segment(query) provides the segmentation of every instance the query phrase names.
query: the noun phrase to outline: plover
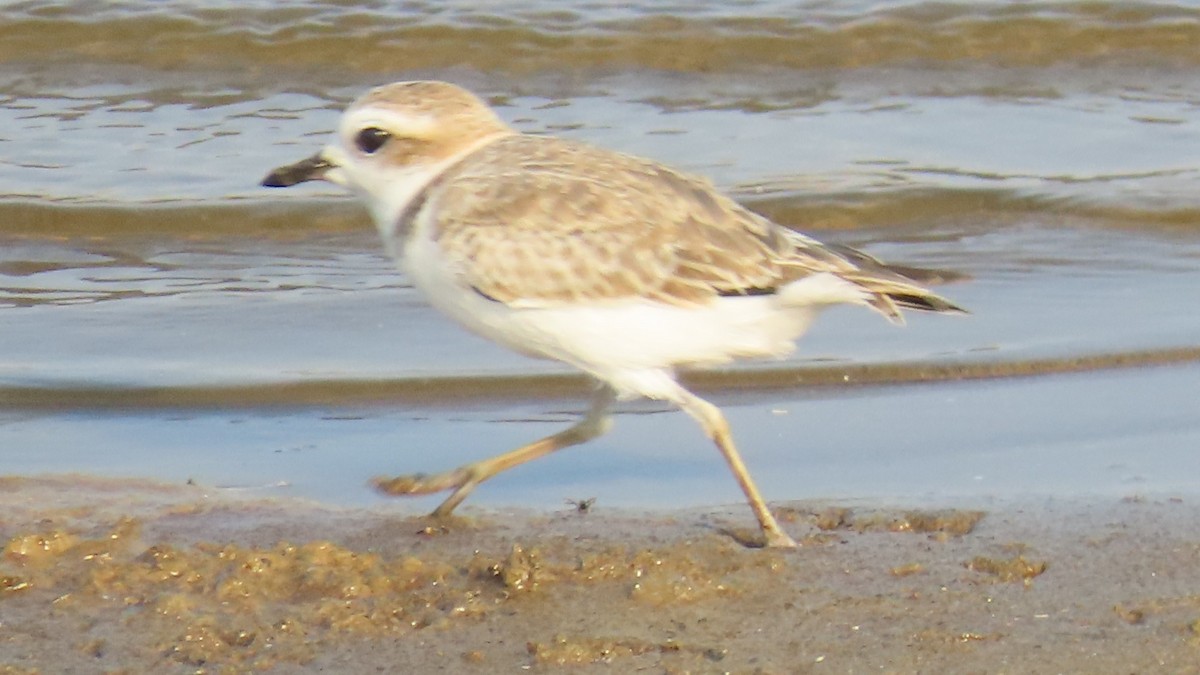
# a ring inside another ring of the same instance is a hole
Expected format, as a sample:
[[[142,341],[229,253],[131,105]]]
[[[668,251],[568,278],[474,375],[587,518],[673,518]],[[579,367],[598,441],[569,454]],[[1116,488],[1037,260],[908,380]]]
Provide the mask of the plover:
[[[769,510],[745,468],[721,409],[684,388],[676,379],[676,369],[718,365],[738,358],[786,356],[821,308],[841,303],[864,305],[901,324],[901,308],[957,313],[962,309],[872,257],[849,248],[828,246],[758,215],[717,191],[710,182],[652,161],[569,140],[517,133],[472,93],[450,83],[417,80],[373,88],[344,111],[334,141],[311,158],[274,170],[261,183],[271,188],[320,179],[348,188],[368,206],[386,247],[433,306],[473,332],[527,355],[567,362],[600,383],[587,415],[569,428],[509,452],[442,473],[376,480],[376,487],[389,494],[422,494],[453,490],[432,515],[448,515],[480,483],[509,468],[599,436],[610,428],[610,409],[616,400],[644,397],[673,403],[694,418],[722,452],[760,524],[768,547],[795,547]]]

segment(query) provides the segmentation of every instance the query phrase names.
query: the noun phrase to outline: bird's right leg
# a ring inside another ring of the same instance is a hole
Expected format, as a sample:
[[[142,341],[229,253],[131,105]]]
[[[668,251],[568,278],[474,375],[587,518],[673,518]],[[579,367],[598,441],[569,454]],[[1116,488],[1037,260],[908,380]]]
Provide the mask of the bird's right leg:
[[[676,383],[676,390],[668,397],[695,419],[718,448],[727,462],[761,527],[767,548],[796,548],[797,544],[779,525],[766,504],[753,481],[734,443],[727,420],[717,406],[695,395]]]
[[[611,426],[610,408],[616,399],[616,392],[605,384],[594,398],[585,417],[567,429],[498,456],[465,465],[452,470],[436,474],[405,475],[391,478],[376,478],[371,482],[380,492],[390,495],[416,495],[432,493],[451,489],[455,490],[430,514],[436,517],[447,516],[466,498],[477,485],[501,472],[553,452],[586,442],[605,433]]]

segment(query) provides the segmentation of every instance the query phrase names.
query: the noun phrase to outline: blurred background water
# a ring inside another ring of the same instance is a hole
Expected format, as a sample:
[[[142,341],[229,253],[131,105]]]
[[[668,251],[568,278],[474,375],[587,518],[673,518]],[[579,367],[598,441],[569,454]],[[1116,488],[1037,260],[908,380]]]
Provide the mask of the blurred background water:
[[[401,79],[442,78],[474,89],[522,132],[565,136],[660,160],[708,176],[741,201],[791,227],[898,262],[958,270],[971,278],[942,290],[974,313],[966,318],[914,316],[903,331],[854,308],[830,311],[786,362],[744,366],[693,381],[727,409],[750,466],[770,499],[835,496],[920,498],[1200,491],[1200,190],[1200,2],[542,2],[22,2],[0,6],[0,473],[80,472],[194,481],[359,504],[377,500],[364,483],[372,474],[445,469],[557,430],[585,408],[587,384],[561,366],[523,359],[470,336],[433,313],[383,254],[364,211],[334,187],[321,184],[280,193],[257,187],[267,170],[312,154],[326,142],[343,107],[369,86]],[[473,503],[554,505],[566,498],[600,497],[600,504],[663,506],[737,502],[741,496],[717,454],[687,417],[648,403],[624,406],[612,435],[499,478],[476,493]]]

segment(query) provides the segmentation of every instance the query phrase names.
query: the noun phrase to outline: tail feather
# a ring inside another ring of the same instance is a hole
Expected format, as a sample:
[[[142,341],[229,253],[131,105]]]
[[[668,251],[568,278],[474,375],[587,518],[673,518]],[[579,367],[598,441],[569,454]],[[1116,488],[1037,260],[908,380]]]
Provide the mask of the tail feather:
[[[923,285],[934,285],[964,281],[970,278],[967,274],[951,270],[925,268],[888,263],[862,251],[842,244],[826,244],[827,248],[853,264],[861,270],[874,272],[885,271],[889,273]]]
[[[932,312],[966,314],[966,310],[923,286],[927,284],[936,284],[962,280],[968,276],[955,272],[889,264],[859,250],[844,245],[830,245],[829,248],[858,268],[857,274],[847,275],[848,279],[856,283],[874,296],[867,303],[898,324],[904,322],[898,308]]]
[[[885,271],[876,273],[848,276],[847,279],[857,284],[872,296],[866,302],[895,323],[902,324],[904,320],[899,308],[942,313],[964,314],[968,311],[956,305],[947,299],[905,278]]]
[[[895,323],[904,323],[901,308],[932,312],[966,314],[966,310],[930,290],[925,286],[965,279],[966,275],[954,272],[888,264],[855,248],[838,244],[822,244],[796,231],[780,228],[776,244],[784,254],[779,262],[786,267],[785,277],[791,277],[794,298],[799,304],[848,302],[865,303]]]
[[[888,297],[899,306],[909,309],[942,313],[968,314],[968,311],[954,304],[943,297],[932,293],[927,292],[923,294],[888,293]]]

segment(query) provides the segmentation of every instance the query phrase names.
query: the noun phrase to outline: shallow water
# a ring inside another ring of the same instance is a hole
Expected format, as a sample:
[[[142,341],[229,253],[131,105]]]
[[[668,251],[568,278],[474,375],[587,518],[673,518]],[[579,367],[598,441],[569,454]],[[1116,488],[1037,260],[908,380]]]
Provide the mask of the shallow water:
[[[1191,495],[1198,491],[1200,430],[1194,398],[1184,396],[1200,374],[1195,364],[1033,377],[895,385],[712,395],[724,408],[761,489],[773,499],[858,498],[927,504],[986,505],[990,499],[1021,500],[1040,497],[1120,497],[1150,494]],[[151,476],[261,495],[300,496],[343,504],[368,505],[385,501],[363,486],[367,477],[417,471],[434,472],[500,452],[565,427],[587,408],[581,399],[557,401],[460,401],[439,404],[254,406],[237,409],[78,411],[3,414],[0,436],[6,470],[21,474],[74,470],[109,476]],[[622,405],[613,432],[591,443],[504,474],[478,489],[468,504],[562,508],[565,501],[597,498],[598,507],[670,507],[738,503],[742,498],[719,455],[687,416],[652,403]],[[437,505],[437,496],[401,500],[401,510],[412,512]]]
[[[397,79],[440,78],[471,86],[521,131],[567,136],[654,158],[699,173],[779,222],[896,262],[956,270],[971,277],[943,291],[973,312],[969,317],[913,316],[902,331],[859,309],[830,311],[788,360],[694,379],[729,411],[748,462],[769,498],[889,495],[927,498],[987,494],[1200,491],[1195,363],[1200,355],[1200,179],[1194,158],[1200,155],[1200,3],[714,3],[702,4],[420,3],[354,8],[332,3],[128,3],[86,9],[63,3],[27,3],[0,9],[0,465],[12,473],[71,471],[160,477],[360,503],[377,499],[363,486],[370,475],[447,468],[557,430],[582,409],[588,385],[559,365],[525,360],[462,332],[431,311],[384,256],[363,211],[330,185],[271,192],[256,186],[267,170],[318,150],[345,104],[368,86]],[[613,435],[480,488],[478,502],[557,504],[563,499],[599,496],[602,504],[708,504],[741,499],[718,457],[686,417],[645,403],[623,408]]]

